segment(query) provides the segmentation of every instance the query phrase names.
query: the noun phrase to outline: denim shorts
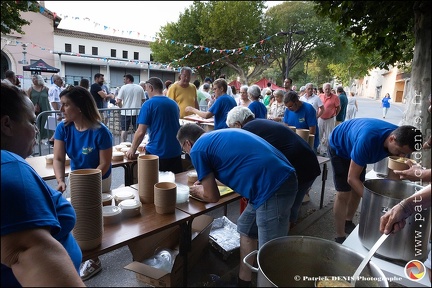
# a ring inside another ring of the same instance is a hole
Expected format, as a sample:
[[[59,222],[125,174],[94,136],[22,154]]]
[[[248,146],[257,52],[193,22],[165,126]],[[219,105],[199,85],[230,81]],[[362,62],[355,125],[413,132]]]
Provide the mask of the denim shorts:
[[[298,183],[298,191],[293,205],[291,210],[290,217],[290,222],[296,222],[298,218],[299,211],[303,201],[304,197],[313,184],[316,178],[314,180],[310,180],[302,183]]]
[[[353,189],[350,186],[347,181],[348,177],[348,173],[351,161],[351,159],[347,159],[339,157],[336,153],[335,150],[330,147],[329,146],[328,151],[333,169],[333,179],[336,191],[341,192],[349,192]],[[363,183],[365,181],[366,169],[366,165],[362,171],[360,175],[360,179]]]
[[[263,246],[267,241],[283,236],[287,236],[289,227],[289,220],[291,208],[296,197],[298,187],[296,174],[294,172],[265,203],[256,209],[249,202],[237,222],[237,231],[242,235],[254,239],[258,239],[259,247]]]

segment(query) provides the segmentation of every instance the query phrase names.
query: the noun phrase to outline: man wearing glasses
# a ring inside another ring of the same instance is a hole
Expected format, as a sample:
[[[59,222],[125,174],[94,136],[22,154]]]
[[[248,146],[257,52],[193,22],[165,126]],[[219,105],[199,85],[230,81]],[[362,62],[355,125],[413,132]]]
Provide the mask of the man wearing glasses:
[[[216,180],[217,179],[250,201],[237,221],[237,230],[240,234],[240,259],[244,259],[246,255],[260,247],[270,240],[288,235],[290,211],[296,197],[298,187],[296,173],[294,168],[283,154],[264,139],[248,131],[241,129],[222,129],[205,133],[204,129],[193,123],[182,125],[177,134],[177,140],[191,157],[192,163],[197,172],[199,184],[195,185],[190,188],[191,195],[212,203],[219,201],[220,195]],[[240,260],[238,284],[239,287],[249,287],[251,282],[252,271]]]
[[[181,148],[176,138],[176,135],[180,127],[179,117],[180,111],[177,103],[173,100],[163,95],[163,84],[162,80],[156,77],[152,77],[147,80],[145,86],[150,100],[145,101],[140,110],[137,121],[138,125],[131,147],[125,155],[130,159],[134,159],[137,157],[135,153],[138,147],[141,143],[147,131],[149,132],[149,141],[145,147],[146,154],[157,155],[159,158],[159,171],[171,171],[175,173],[183,172],[181,157]]]

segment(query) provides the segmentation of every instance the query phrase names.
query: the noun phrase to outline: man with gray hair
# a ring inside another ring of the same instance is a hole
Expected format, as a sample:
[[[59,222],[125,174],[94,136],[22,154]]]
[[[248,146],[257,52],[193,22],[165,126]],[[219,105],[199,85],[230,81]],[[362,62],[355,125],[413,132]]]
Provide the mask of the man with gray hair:
[[[189,106],[199,109],[199,107],[196,87],[190,82],[192,73],[192,69],[189,67],[184,67],[180,69],[180,74],[179,76],[180,80],[171,85],[167,93],[167,96],[172,99],[178,104],[180,111],[180,119],[193,113],[185,111],[186,107]]]
[[[313,93],[314,89],[312,83],[307,83],[305,86],[306,89],[305,92],[300,98],[301,101],[306,102],[312,105],[316,111],[316,118],[318,119],[323,113],[325,109],[319,96]]]
[[[328,140],[329,136],[335,127],[335,117],[339,112],[341,108],[340,105],[340,101],[337,95],[333,94],[331,91],[331,87],[330,83],[323,83],[323,89],[324,93],[319,96],[321,100],[324,105],[324,111],[318,119],[318,125],[320,138],[320,144],[317,150],[319,155],[328,156]]]
[[[299,212],[304,196],[311,187],[315,180],[321,173],[318,161],[314,151],[310,147],[307,142],[285,125],[277,122],[264,119],[255,119],[254,115],[250,109],[242,106],[236,106],[228,112],[226,124],[231,128],[241,128],[259,136],[268,142],[281,152],[288,160],[296,170],[298,182],[298,191],[290,213],[290,227],[293,227],[297,221]]]

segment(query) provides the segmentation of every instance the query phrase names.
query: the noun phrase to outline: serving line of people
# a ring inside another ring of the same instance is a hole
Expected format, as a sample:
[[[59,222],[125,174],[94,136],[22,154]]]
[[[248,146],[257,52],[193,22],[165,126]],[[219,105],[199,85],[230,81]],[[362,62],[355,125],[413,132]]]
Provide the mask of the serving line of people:
[[[233,189],[248,200],[247,206],[237,221],[238,231],[241,235],[240,254],[241,259],[254,249],[277,237],[286,236],[291,224],[295,223],[302,197],[320,173],[315,153],[301,138],[284,125],[267,119],[257,119],[250,109],[238,105],[232,97],[227,94],[227,82],[223,79],[216,79],[212,85],[217,99],[208,112],[203,112],[191,106],[184,107],[184,113],[194,113],[204,118],[215,117],[215,130],[207,133],[197,124],[185,124],[180,128],[181,104],[163,95],[163,83],[158,77],[153,77],[145,82],[145,89],[151,98],[142,105],[138,119],[138,128],[131,147],[125,155],[130,159],[136,159],[136,151],[145,134],[149,132],[149,141],[145,152],[159,156],[160,170],[182,172],[180,154],[185,151],[190,157],[199,179],[191,189],[191,194],[208,202],[217,202],[220,196],[216,179]],[[334,216],[337,223],[347,220],[348,199],[356,200],[353,193],[338,193],[352,190],[358,193],[363,164],[375,162],[388,155],[404,155],[413,152],[411,139],[421,134],[411,126],[398,127],[376,119],[354,119],[338,125],[331,135],[329,152],[335,172],[334,176],[336,188],[343,187],[338,191],[334,211],[345,211]],[[109,190],[111,181],[112,135],[102,122],[94,100],[86,88],[74,87],[61,93],[62,112],[65,118],[58,126],[55,133],[54,158],[54,168],[59,191],[64,192],[67,187],[64,164],[66,153],[71,159],[71,169],[94,168],[102,170],[104,191]],[[238,285],[250,285],[251,271],[240,261]],[[2,132],[16,142],[15,136],[8,134],[7,124],[14,121],[24,125],[2,109]],[[284,113],[293,113],[293,106],[305,107],[309,103],[297,103],[298,95],[289,92],[297,97],[285,103],[291,103]],[[310,156],[307,169],[298,159],[299,150]],[[91,259],[88,266],[92,272],[102,269],[97,259]],[[44,193],[53,193],[38,176],[35,182],[45,187]],[[22,107],[26,107],[32,103],[20,103],[20,97],[8,97]],[[2,104],[6,95],[19,94],[19,90],[2,93]],[[189,72],[184,68],[180,77],[185,83]],[[73,259],[76,270],[79,254],[67,256]],[[2,209],[5,191],[2,173]],[[366,147],[373,145],[365,155],[360,143]],[[2,137],[2,156],[7,146]],[[248,87],[247,94],[254,94],[253,87]],[[27,121],[33,119],[34,113],[29,113]],[[381,143],[383,149],[376,149],[376,143]],[[5,232],[2,218],[2,241]],[[5,262],[2,254],[2,265],[15,263]],[[318,112],[312,109],[315,120]],[[33,136],[18,134],[23,138]],[[281,139],[275,135],[287,135]],[[27,144],[34,143],[34,137]],[[5,166],[2,159],[2,172]],[[32,173],[37,174],[25,164]],[[27,157],[20,151],[21,157]],[[229,129],[221,128],[238,127]]]

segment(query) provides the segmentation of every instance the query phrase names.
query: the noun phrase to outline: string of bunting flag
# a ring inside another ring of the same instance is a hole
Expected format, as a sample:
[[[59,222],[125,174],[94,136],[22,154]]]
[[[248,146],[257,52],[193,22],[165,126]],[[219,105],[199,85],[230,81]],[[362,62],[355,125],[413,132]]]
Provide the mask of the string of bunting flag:
[[[135,60],[114,60],[103,57],[88,57],[108,62],[109,61],[113,61],[119,63],[133,63],[137,65],[142,64],[147,64],[152,65],[159,69],[167,69],[175,71],[181,69],[181,62],[191,56],[194,52],[202,51],[207,54],[212,53],[226,54],[224,56],[204,64],[197,65],[191,68],[195,70],[202,68],[208,67],[229,57],[236,54],[239,55],[244,55],[243,51],[247,51],[255,48],[259,45],[263,45],[265,42],[270,40],[274,37],[284,35],[280,33],[276,33],[254,43],[231,49],[222,49],[200,45],[182,43],[175,40],[169,39],[164,40],[159,37],[151,37],[153,41],[160,43],[163,41],[167,44],[171,44],[191,48],[192,50],[182,57],[175,59],[169,63],[164,63]],[[132,30],[122,30],[98,23],[93,21],[94,27],[103,27],[103,29],[112,31],[114,34],[121,31],[122,36],[126,32],[129,37],[133,36],[135,33],[138,37],[142,36],[146,37],[148,36],[140,33],[140,32]],[[2,40],[5,40],[8,46],[14,41],[16,45],[27,44],[32,48],[38,48],[44,51],[49,51],[50,54],[54,52],[50,49],[35,43],[25,43],[21,41],[2,38]],[[91,19],[87,17],[83,18],[60,14],[55,13],[57,12],[52,12],[54,17],[58,16],[65,19],[69,18],[75,20],[91,22]],[[82,57],[86,57],[88,56],[72,52],[64,54],[67,55]],[[270,53],[263,56],[253,56],[252,58],[262,58],[264,59],[270,57]],[[45,8],[41,6],[39,10],[40,14],[45,12]]]

